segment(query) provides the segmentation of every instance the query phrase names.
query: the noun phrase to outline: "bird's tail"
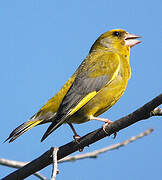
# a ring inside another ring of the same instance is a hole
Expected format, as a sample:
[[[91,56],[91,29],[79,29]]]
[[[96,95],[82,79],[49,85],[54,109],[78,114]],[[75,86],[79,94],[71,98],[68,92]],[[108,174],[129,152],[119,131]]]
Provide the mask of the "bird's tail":
[[[34,117],[32,118],[26,122],[25,122],[12,131],[8,138],[3,142],[5,142],[9,140],[9,143],[13,141],[23,134],[24,133],[33,127],[41,123],[43,120],[34,119]]]
[[[41,140],[41,142],[47,138],[50,134],[63,124],[66,120],[67,116],[63,116],[63,117],[59,119],[56,117],[55,121],[53,121],[44,134]]]

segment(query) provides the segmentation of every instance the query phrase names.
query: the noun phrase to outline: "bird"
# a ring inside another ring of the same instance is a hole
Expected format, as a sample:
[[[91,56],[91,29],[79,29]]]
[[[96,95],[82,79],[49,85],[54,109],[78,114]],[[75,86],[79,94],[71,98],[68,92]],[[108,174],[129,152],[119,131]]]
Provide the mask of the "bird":
[[[123,94],[126,89],[128,81],[131,76],[131,69],[129,61],[130,53],[130,48],[142,42],[137,39],[142,37],[134,34],[129,33],[125,30],[121,29],[114,29],[109,31],[108,31],[99,36],[90,49],[89,53],[71,77],[55,95],[35,114],[27,121],[22,124],[12,131],[8,138],[5,141],[11,142],[30,129],[35,126],[46,123],[51,123],[42,137],[41,142],[46,139],[49,135],[64,123],[67,123],[71,128],[74,134],[74,140],[80,137],[77,133],[72,123],[77,124],[84,123],[91,120],[96,120],[104,122],[103,129],[105,125],[113,123],[111,120],[105,118],[97,117],[106,111],[114,105],[120,98]]]

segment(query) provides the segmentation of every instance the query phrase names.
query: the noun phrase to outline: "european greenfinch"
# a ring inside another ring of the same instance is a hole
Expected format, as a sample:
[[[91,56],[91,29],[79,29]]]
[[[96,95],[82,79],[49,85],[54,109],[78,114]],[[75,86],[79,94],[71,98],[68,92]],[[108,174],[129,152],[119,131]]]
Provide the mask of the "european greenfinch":
[[[56,95],[49,100],[39,111],[26,122],[22,124],[14,130],[13,130],[9,136],[6,140],[7,141],[11,142],[28,130],[37,125],[46,123],[51,121],[51,124],[43,136],[41,140],[42,141],[55,130],[59,127],[64,123],[67,123],[72,129],[74,133],[74,137],[78,136],[72,124],[73,122],[78,124],[86,122],[90,120],[96,120],[103,121],[106,123],[112,123],[112,121],[102,118],[97,117],[103,113],[116,103],[122,95],[126,89],[127,83],[130,78],[131,74],[131,70],[129,62],[130,48],[141,42],[135,38],[139,38],[141,37],[136,35],[128,33],[124,30],[120,29],[116,29],[107,32],[101,35],[95,42],[92,46],[90,50],[88,55],[75,72],[72,76],[65,84]]]

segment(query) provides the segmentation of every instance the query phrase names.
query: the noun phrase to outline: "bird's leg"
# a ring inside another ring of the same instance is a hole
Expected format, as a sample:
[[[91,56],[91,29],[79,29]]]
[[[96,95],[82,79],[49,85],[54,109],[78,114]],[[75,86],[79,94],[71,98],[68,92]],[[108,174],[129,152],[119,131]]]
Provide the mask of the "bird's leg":
[[[77,141],[80,137],[77,133],[72,124],[73,123],[68,122],[68,124],[72,130],[74,134],[73,138],[75,138],[73,139]]]
[[[73,137],[75,141],[78,145],[79,146],[79,143],[78,140],[80,137],[77,133],[72,124],[73,123],[67,122],[70,127],[72,130],[74,134],[74,136]],[[82,150],[84,149],[79,147],[79,150],[80,152],[84,151]]]
[[[93,120],[96,120],[101,121],[106,123],[102,126],[104,131],[106,132],[105,129],[106,126],[113,123],[114,122],[110,120],[105,118],[96,117],[92,117]],[[115,139],[117,134],[115,131],[113,139],[114,138]]]

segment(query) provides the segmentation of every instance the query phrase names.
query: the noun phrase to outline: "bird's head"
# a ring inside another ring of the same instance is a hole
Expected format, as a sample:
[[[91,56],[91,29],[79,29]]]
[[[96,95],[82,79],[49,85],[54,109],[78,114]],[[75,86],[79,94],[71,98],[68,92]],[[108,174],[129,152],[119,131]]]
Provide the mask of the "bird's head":
[[[107,32],[106,32],[99,37],[94,44],[91,49],[91,50],[102,49],[116,49],[118,50],[124,48],[128,48],[128,49],[132,47],[141,42],[142,41],[136,39],[141,37],[140,36],[133,34],[131,34],[125,31],[126,30],[118,29],[113,29],[115,30],[111,30]]]

